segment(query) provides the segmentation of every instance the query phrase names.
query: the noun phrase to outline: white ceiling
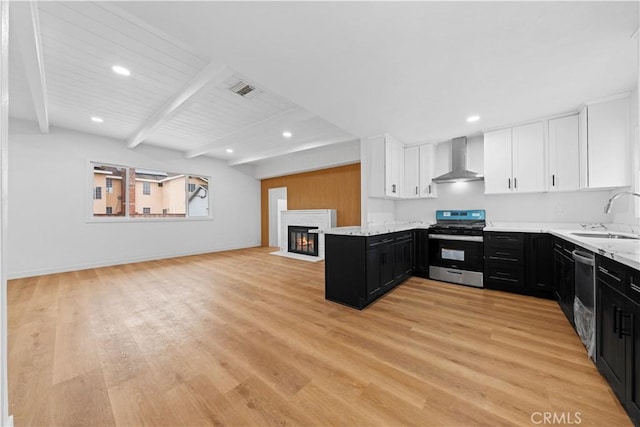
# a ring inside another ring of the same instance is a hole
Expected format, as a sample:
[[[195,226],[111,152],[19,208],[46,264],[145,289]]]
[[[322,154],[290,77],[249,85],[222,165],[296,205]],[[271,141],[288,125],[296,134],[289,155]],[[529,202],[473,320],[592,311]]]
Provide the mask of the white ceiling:
[[[142,142],[182,150],[189,157],[203,154],[228,159],[231,164],[250,162],[292,152],[388,131],[405,143],[440,141],[522,121],[577,109],[585,101],[631,90],[637,85],[637,40],[630,37],[638,26],[638,2],[151,2],[43,3],[39,5],[50,109],[51,124],[128,139],[185,86],[202,69],[213,60],[264,91],[251,101],[226,91],[232,76],[195,96],[176,114],[171,116]],[[11,115],[35,117],[25,101],[26,82],[22,78],[16,45],[11,46]],[[133,69],[129,80],[119,79],[108,70],[113,63],[122,63]],[[93,114],[105,116],[104,126],[97,126],[86,119]],[[295,129],[292,140],[283,140],[281,133],[285,127]],[[471,125],[464,120],[473,113],[482,116],[480,121]],[[223,150],[232,145],[235,151],[230,157]]]

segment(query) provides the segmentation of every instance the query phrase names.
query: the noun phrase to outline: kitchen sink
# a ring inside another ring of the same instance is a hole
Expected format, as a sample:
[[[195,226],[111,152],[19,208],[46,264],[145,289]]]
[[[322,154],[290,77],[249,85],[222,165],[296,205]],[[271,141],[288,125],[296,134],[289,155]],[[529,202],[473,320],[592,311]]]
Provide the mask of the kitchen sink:
[[[609,239],[625,239],[640,240],[640,237],[621,234],[615,233],[593,233],[586,232],[582,233],[569,233],[571,234],[580,237],[592,238]]]

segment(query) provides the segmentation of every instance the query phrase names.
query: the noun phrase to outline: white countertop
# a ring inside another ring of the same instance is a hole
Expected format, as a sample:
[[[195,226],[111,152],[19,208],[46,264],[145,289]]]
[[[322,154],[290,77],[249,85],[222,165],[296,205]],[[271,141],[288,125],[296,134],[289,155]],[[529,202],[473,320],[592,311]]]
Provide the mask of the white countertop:
[[[366,227],[356,226],[338,227],[329,229],[322,231],[325,234],[340,235],[369,236],[381,234],[390,233],[416,229],[427,229],[434,223],[423,221],[414,221],[412,222],[398,222],[379,224],[373,224]]]
[[[632,228],[628,226],[619,226],[607,224],[607,230],[599,229],[584,229],[580,224],[570,223],[490,223],[483,231],[547,233],[557,236],[590,251],[612,259],[640,271],[640,240],[634,239],[615,239],[578,236],[572,233],[583,233],[604,234],[613,233],[638,237],[638,234],[633,234],[629,232]],[[415,221],[413,222],[400,222],[370,225],[366,227],[355,226],[347,227],[340,227],[324,230],[324,234],[363,236],[368,236],[416,229],[427,228],[433,223],[426,221]]]

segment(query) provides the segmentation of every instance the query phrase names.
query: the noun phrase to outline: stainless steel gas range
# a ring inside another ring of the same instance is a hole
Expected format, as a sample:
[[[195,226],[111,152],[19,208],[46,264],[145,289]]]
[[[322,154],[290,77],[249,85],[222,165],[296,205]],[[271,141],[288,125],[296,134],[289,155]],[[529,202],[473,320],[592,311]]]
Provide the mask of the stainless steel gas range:
[[[436,215],[436,223],[428,230],[429,246],[429,277],[430,279],[483,288],[483,229],[486,224],[484,210],[437,210]]]

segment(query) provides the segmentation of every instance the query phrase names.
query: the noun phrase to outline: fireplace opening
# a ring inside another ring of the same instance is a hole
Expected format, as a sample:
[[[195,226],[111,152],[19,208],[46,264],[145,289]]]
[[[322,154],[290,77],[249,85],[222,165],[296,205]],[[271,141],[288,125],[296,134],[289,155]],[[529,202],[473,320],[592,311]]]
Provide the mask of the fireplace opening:
[[[288,233],[289,237],[288,242],[288,250],[289,252],[313,256],[318,256],[318,234],[309,230],[318,229],[318,227],[301,226],[288,226]]]

